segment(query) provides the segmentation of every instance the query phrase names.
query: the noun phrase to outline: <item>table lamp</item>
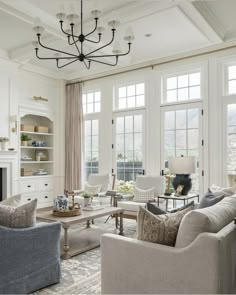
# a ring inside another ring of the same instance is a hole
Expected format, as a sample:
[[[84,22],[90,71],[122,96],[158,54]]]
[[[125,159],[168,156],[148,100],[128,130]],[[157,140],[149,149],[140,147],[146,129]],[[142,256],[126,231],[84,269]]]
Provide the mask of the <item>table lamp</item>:
[[[172,182],[172,184],[175,190],[176,191],[179,186],[183,186],[183,189],[181,193],[183,195],[187,195],[191,189],[192,187],[192,182],[190,176],[190,174],[195,173],[195,157],[186,157],[180,156],[182,157],[170,158],[169,159],[168,164],[170,173],[176,175]]]

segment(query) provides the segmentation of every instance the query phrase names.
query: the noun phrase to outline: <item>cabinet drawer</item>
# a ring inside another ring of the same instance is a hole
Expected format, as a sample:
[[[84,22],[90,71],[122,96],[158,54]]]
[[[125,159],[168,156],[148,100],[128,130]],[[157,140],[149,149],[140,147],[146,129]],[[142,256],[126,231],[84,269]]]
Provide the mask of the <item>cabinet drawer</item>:
[[[41,205],[44,203],[50,203],[52,207],[53,205],[54,196],[53,192],[46,192],[38,194],[37,198],[38,200],[38,204]]]
[[[21,185],[21,192],[22,194],[26,193],[30,193],[31,192],[36,191],[36,183],[34,182],[22,182]]]
[[[47,181],[42,181],[38,183],[37,184],[37,190],[40,191],[46,191],[53,190],[53,182],[51,181],[45,180]]]
[[[29,202],[35,199],[36,199],[36,195],[24,195],[26,196],[22,196],[21,199],[21,203],[23,203],[24,204]]]

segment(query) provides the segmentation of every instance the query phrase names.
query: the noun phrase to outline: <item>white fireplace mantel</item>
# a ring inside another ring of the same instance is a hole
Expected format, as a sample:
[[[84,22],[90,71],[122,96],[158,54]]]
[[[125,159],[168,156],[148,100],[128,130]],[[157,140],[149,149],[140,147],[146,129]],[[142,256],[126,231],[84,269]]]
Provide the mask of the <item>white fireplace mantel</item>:
[[[17,181],[18,183],[18,173],[17,164],[18,160],[17,156],[18,152],[16,151],[0,151],[0,168],[5,168],[7,172],[6,175],[7,178],[6,183],[7,187],[6,188],[6,197],[8,197],[16,193],[18,190]]]

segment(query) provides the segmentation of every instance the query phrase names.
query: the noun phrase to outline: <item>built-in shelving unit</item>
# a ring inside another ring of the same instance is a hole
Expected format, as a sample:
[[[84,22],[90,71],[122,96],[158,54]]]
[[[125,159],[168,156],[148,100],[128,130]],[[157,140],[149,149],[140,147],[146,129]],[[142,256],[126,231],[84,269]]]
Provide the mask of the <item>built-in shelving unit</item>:
[[[52,206],[55,195],[54,194],[54,128],[53,117],[46,113],[44,114],[31,112],[22,112],[20,120],[19,145],[20,155],[19,159],[20,175],[20,191],[22,195],[22,201],[26,203],[36,198],[38,199],[38,207]],[[29,136],[31,140],[28,141],[26,146],[21,140],[21,136],[24,134]],[[36,132],[40,126],[44,128],[40,128],[44,132]],[[36,173],[42,171],[42,175]],[[24,160],[22,159],[28,158],[28,160]]]

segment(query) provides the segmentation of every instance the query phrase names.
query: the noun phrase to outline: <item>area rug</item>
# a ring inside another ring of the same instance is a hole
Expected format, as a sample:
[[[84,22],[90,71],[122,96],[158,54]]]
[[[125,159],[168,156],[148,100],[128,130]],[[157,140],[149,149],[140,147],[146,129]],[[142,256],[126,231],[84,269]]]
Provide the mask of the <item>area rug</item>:
[[[62,260],[62,277],[61,282],[55,285],[45,288],[34,293],[39,295],[46,294],[101,294],[101,275],[100,271],[101,267],[100,252],[100,247],[95,249],[87,252],[76,256],[68,260]],[[134,237],[136,232],[136,221],[124,219],[124,235],[128,237]],[[113,230],[115,221],[111,218],[106,224],[104,218],[96,220],[95,225],[109,232]],[[70,229],[69,231],[78,230],[78,225]]]

